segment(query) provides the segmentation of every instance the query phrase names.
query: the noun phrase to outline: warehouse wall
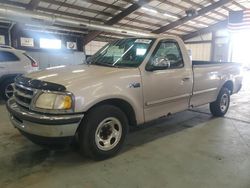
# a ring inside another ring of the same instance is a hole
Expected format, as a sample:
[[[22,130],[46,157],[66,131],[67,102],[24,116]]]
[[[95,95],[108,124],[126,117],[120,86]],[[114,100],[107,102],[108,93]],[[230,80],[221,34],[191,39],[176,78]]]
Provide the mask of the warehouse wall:
[[[80,64],[86,61],[85,54],[83,50],[83,37],[70,33],[66,33],[52,32],[44,30],[43,31],[25,30],[17,25],[15,25],[11,31],[12,39],[12,46],[17,49],[24,50],[32,57],[39,62],[39,68],[42,69],[53,66],[64,65]],[[42,48],[40,38],[47,39],[55,39],[61,41],[61,48],[57,49]],[[74,45],[70,47],[69,43]]]
[[[194,60],[202,60],[223,61],[229,61],[229,35],[228,30],[224,29],[226,30],[220,30],[204,35],[198,36],[189,40],[185,41],[186,45],[187,48],[191,50],[192,58]]]
[[[226,30],[220,30],[214,33],[214,40],[213,55],[212,59],[215,61],[230,61],[229,55],[229,51],[230,39],[229,31],[225,29]]]
[[[195,44],[186,44],[187,49],[190,50],[191,50],[192,59],[195,60],[200,60],[209,61],[211,56],[211,43],[197,43]]]
[[[191,54],[193,60],[200,60],[209,61],[211,58],[211,53],[212,39],[212,35],[210,32],[209,34],[201,35],[194,38],[190,39],[186,41],[185,41],[187,49],[190,50]]]
[[[9,45],[9,37],[8,30],[6,29],[1,29],[0,27],[0,34],[1,40],[0,41],[0,45]]]
[[[86,55],[92,55],[98,51],[100,49],[107,44],[107,42],[93,41],[89,42],[85,47],[85,51]]]
[[[63,65],[75,65],[80,64],[85,62],[85,54],[82,52],[64,52],[66,51],[60,52],[61,51],[54,52],[36,51],[27,51],[27,55],[28,54],[32,57],[38,62],[39,62],[39,68],[42,69],[49,67]]]

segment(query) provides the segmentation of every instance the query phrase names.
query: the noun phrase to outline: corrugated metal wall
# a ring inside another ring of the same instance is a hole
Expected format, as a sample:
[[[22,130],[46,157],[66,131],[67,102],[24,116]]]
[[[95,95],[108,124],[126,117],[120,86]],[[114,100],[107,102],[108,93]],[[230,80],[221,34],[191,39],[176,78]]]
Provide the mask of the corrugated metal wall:
[[[28,54],[32,57],[38,62],[39,62],[39,68],[42,69],[49,67],[57,66],[62,65],[77,65],[85,62],[86,57],[85,56],[84,52],[72,51],[68,52],[62,51],[63,52],[57,51],[56,52],[50,51],[52,52],[44,51],[27,51],[27,55]]]
[[[196,44],[186,44],[187,49],[190,50],[191,50],[192,59],[195,60],[200,60],[209,61],[211,56],[211,43],[196,43],[198,44],[194,43]]]
[[[195,60],[200,60],[209,61],[211,58],[211,51],[212,35],[210,32],[209,34],[201,35],[194,38],[190,39],[186,41],[185,41],[187,49],[191,51],[192,59]]]
[[[107,42],[93,41],[92,41],[86,45],[85,48],[86,55],[92,55],[98,51],[100,49],[107,44]]]

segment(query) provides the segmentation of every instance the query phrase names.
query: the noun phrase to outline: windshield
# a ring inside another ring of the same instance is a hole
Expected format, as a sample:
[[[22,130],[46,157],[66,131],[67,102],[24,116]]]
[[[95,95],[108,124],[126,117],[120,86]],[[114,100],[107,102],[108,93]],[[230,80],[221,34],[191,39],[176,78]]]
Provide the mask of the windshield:
[[[138,38],[130,38],[126,39],[122,39],[108,44],[101,49],[89,59],[89,64],[93,64],[106,66],[119,67],[138,67],[142,62],[146,56],[150,48],[154,41],[154,39]]]

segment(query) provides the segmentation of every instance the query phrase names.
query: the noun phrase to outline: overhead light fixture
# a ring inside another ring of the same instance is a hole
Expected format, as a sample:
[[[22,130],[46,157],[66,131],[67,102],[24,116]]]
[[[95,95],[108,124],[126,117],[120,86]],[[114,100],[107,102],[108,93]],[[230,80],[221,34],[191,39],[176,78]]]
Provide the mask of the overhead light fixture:
[[[193,21],[189,21],[189,23],[193,24],[197,24],[197,23]]]
[[[40,38],[40,48],[51,49],[61,49],[62,44],[61,40],[57,39],[56,39]]]
[[[176,16],[171,15],[166,13],[162,14],[167,17],[178,19],[178,17]]]
[[[208,3],[204,5],[206,7],[212,4],[213,3]]]
[[[198,25],[203,27],[207,27],[207,25],[200,23]]]
[[[140,8],[146,11],[154,13],[158,13],[156,10],[144,7]]]
[[[201,26],[203,27],[207,27],[208,25],[202,23],[198,23],[195,21],[189,21],[189,23]]]

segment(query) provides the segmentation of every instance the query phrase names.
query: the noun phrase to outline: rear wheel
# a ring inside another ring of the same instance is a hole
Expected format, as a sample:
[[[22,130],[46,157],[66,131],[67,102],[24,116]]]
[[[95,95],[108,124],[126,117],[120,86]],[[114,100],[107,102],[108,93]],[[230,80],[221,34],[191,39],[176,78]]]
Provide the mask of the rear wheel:
[[[1,86],[1,94],[0,92],[2,99],[4,99],[6,101],[13,96],[14,91],[14,87],[13,85],[14,81],[13,79],[9,79],[5,81],[4,81]]]
[[[224,87],[223,87],[219,93],[219,94],[216,101],[215,101],[211,103],[210,104],[210,110],[213,115],[217,117],[221,117],[225,115],[227,113],[230,103],[230,93],[228,89]]]
[[[85,155],[96,160],[102,160],[114,156],[121,148],[124,142],[126,135],[128,131],[128,122],[127,118],[123,112],[118,108],[114,106],[110,105],[103,105],[93,109],[87,114],[86,118],[82,123],[78,133],[79,135],[79,143],[81,152]]]

